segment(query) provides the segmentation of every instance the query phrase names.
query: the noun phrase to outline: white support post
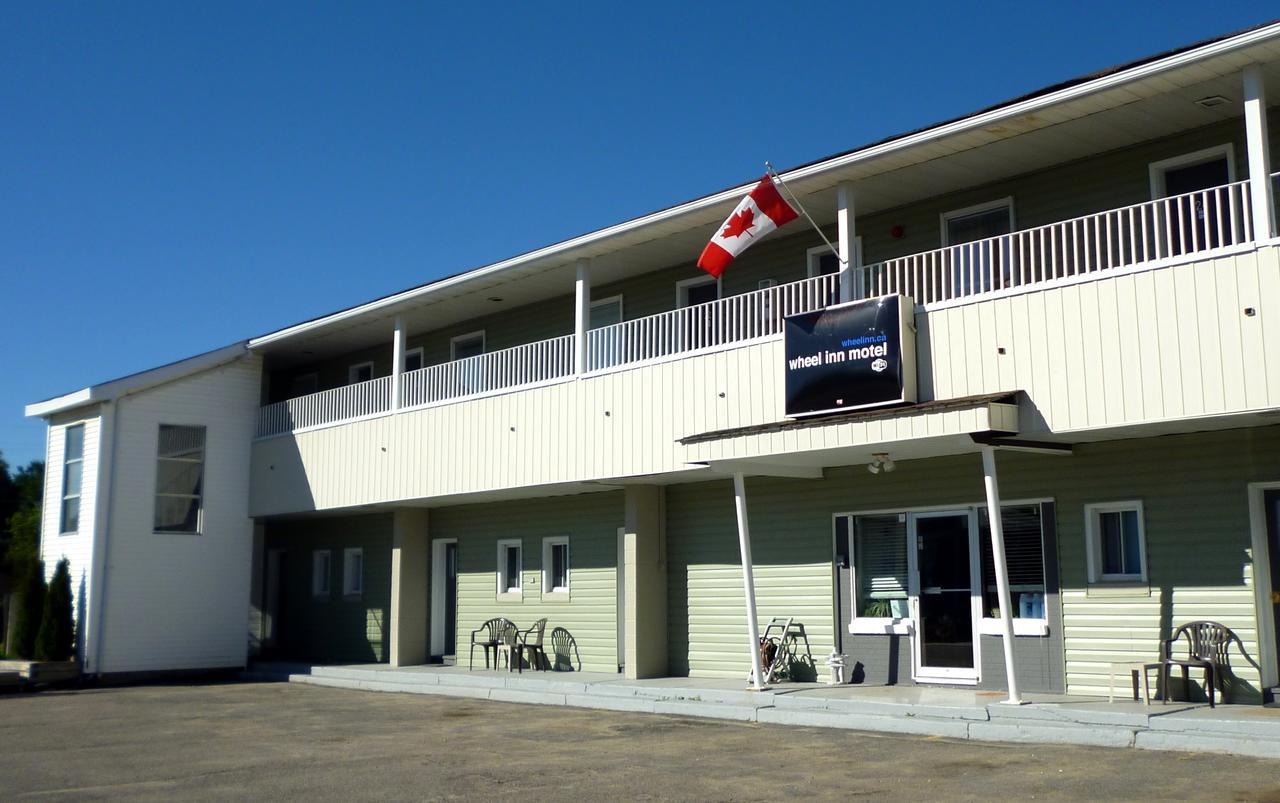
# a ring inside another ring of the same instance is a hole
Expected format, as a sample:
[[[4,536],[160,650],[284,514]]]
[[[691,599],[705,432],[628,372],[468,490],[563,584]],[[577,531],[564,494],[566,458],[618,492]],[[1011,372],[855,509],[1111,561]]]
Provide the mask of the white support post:
[[[1260,64],[1251,64],[1244,68],[1243,79],[1246,137],[1253,229],[1256,240],[1270,239],[1274,231],[1273,218],[1273,202],[1265,89]]]
[[[401,406],[401,381],[404,365],[405,355],[406,333],[400,316],[396,316],[394,320],[393,351],[391,382],[391,410],[398,410]]]
[[[575,299],[575,342],[574,346],[575,364],[575,371],[579,376],[588,370],[586,340],[590,325],[591,290],[590,285],[590,259],[578,259],[576,264]]]
[[[857,287],[859,274],[857,270],[855,204],[853,186],[850,182],[840,182],[837,187],[837,204],[838,244],[842,261],[839,271],[840,302],[847,302],[861,296],[861,290]]]
[[[754,689],[761,692],[764,688],[764,673],[761,657],[755,595],[744,477],[741,472],[735,472],[734,479],[735,502],[743,573],[743,580],[752,671]]]
[[[1014,638],[1009,584],[1002,525],[1000,497],[994,447],[982,446],[982,457],[988,516],[998,597],[1009,698],[1004,703],[1015,705],[1022,704],[1017,684],[1014,662]]]

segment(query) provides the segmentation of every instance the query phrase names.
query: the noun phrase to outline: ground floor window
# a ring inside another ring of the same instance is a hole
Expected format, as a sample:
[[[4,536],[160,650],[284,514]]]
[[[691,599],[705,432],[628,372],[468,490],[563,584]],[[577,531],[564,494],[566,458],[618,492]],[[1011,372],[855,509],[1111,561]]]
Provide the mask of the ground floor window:
[[[1142,503],[1137,501],[1085,505],[1085,516],[1087,532],[1086,548],[1091,582],[1146,582],[1146,567]]]
[[[543,538],[543,594],[568,594],[570,589],[569,584],[569,541],[565,536]]]
[[[1045,596],[1046,592],[1042,517],[1041,504],[1003,505],[1001,518],[1009,580],[1012,617],[1016,619],[1045,619]],[[986,508],[979,510],[980,556],[982,567],[982,579],[983,617],[993,619],[1000,618],[1000,613],[989,524]]]
[[[343,595],[349,597],[356,597],[361,595],[363,591],[363,548],[349,548],[344,550],[343,573]]]
[[[330,593],[331,559],[331,553],[327,550],[317,550],[312,553],[312,597],[327,597]]]
[[[519,595],[522,591],[522,542],[518,539],[499,540],[497,547],[497,578],[496,591],[498,595]]]

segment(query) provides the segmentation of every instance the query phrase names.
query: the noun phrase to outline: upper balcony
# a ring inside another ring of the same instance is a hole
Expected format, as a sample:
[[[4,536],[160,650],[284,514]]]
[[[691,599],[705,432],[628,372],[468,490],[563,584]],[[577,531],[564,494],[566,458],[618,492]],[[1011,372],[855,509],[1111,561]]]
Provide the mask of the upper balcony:
[[[569,334],[298,396],[261,407],[256,432],[263,438],[521,390],[749,344],[780,336],[785,317],[839,303],[842,297],[857,299],[896,293],[911,297],[921,311],[983,302],[1015,294],[1213,258],[1252,248],[1259,239],[1252,223],[1250,181],[1244,180],[859,266],[842,276],[838,271]]]

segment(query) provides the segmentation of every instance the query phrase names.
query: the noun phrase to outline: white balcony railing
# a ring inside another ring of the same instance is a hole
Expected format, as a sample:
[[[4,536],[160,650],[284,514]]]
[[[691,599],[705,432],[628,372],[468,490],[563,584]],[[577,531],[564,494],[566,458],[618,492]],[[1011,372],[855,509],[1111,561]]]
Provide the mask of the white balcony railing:
[[[536,384],[572,375],[574,371],[574,335],[559,337],[427,367],[402,375],[401,398],[403,407],[411,407],[500,390]]]
[[[862,267],[861,286],[868,297],[897,293],[911,296],[917,303],[929,304],[1170,259],[1252,241],[1248,180],[1236,183],[1134,205],[986,239],[897,258]]]
[[[391,409],[391,377],[383,377],[319,392],[264,406],[259,409],[257,434],[261,437],[283,433],[342,420],[348,420],[386,412]]]
[[[867,298],[900,292],[923,304],[945,302],[1171,260],[1253,242],[1248,181],[1223,186],[1121,208],[978,241],[897,258],[859,268],[858,291]],[[603,370],[780,334],[785,317],[826,307],[839,301],[839,278],[828,274],[588,331],[585,342],[587,371]],[[573,334],[407,372],[401,376],[400,408],[411,408],[567,378],[575,375]],[[391,377],[385,377],[268,405],[259,410],[258,435],[264,437],[391,411]]]
[[[785,316],[816,310],[839,301],[839,281],[837,275],[825,275],[628,321],[589,331],[586,340],[588,370],[596,370],[780,334]]]

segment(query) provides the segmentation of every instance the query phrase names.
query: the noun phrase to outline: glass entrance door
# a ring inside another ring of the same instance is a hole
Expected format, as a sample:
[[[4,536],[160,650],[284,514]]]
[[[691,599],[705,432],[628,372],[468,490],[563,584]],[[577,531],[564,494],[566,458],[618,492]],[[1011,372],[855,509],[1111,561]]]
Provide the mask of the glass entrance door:
[[[910,539],[914,544],[912,574],[915,628],[915,660],[917,680],[961,681],[977,679],[978,654],[974,623],[977,617],[976,540],[973,513],[969,511],[913,514],[910,519]]]

